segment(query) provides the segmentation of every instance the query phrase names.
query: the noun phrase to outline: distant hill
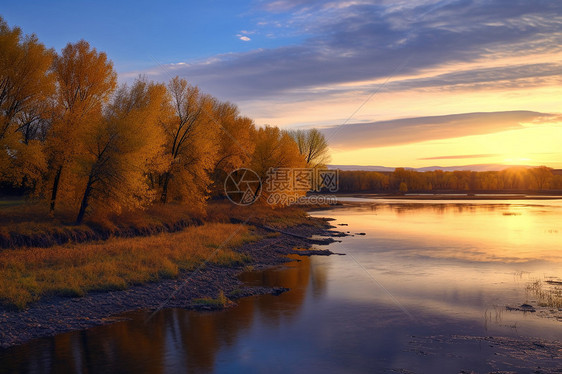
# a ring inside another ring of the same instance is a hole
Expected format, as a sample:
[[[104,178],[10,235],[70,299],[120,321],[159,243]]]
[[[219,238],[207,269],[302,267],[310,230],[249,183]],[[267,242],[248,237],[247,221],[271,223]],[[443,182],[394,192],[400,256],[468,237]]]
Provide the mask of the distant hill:
[[[352,165],[327,165],[328,169],[337,169],[347,171],[354,171],[358,170],[367,171],[388,172],[392,172],[396,169],[391,167],[377,166],[372,166]]]
[[[447,167],[435,166],[416,168],[405,167],[405,169],[422,172],[438,170],[449,171],[499,171],[513,167],[529,168],[532,166],[520,165],[487,164],[476,164],[472,165],[452,166]],[[328,165],[328,169],[337,169],[347,171],[357,170],[366,171],[391,172],[395,170],[395,167],[375,166],[351,165]]]

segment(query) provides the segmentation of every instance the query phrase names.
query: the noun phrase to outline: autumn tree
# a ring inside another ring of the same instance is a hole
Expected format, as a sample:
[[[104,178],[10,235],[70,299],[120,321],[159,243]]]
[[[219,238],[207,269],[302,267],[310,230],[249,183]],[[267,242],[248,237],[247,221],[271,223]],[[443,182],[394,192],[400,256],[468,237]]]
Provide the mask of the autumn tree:
[[[186,80],[175,77],[167,84],[173,110],[173,114],[161,122],[166,136],[166,142],[165,153],[171,162],[169,167],[160,177],[161,192],[160,199],[162,203],[166,203],[171,198],[178,201],[185,201],[189,199],[192,204],[201,206],[205,199],[211,180],[210,176],[214,169],[217,156],[217,144],[218,130],[211,113],[216,102],[212,97],[201,93],[198,87],[189,85]]]
[[[421,172],[397,167],[393,173],[382,173],[371,171],[340,171],[340,190],[344,192],[375,191],[384,191],[388,189],[400,192],[402,182],[410,192],[444,191],[524,191],[533,189],[542,190],[562,188],[562,175],[556,175],[557,171],[544,166],[539,167],[512,167],[499,171],[486,171],[482,172],[472,171],[446,171],[440,170]]]
[[[252,139],[255,128],[253,121],[249,117],[240,116],[238,109],[235,104],[216,101],[213,111],[214,122],[219,135],[217,141],[217,157],[213,173],[214,191],[222,191],[224,182],[229,173],[249,163],[251,159],[255,146]]]
[[[306,163],[304,158],[299,151],[297,144],[287,131],[280,130],[278,127],[266,126],[256,130],[254,137],[255,148],[251,164],[251,169],[257,173],[261,179],[262,183],[266,183],[269,176],[278,169],[285,168],[301,168],[305,167]],[[264,193],[275,192],[285,192],[290,193],[295,191],[268,191],[267,185]],[[260,192],[256,190],[256,195]]]
[[[10,29],[6,23],[0,17],[0,181],[7,181],[14,185],[25,185],[26,181],[34,185],[46,168],[46,163],[41,142],[41,138],[47,125],[48,111],[48,99],[54,88],[54,81],[49,69],[51,65],[54,53],[39,42],[35,35],[24,36],[19,28]]]
[[[378,172],[370,171],[339,171],[339,187],[340,191],[345,192],[372,191],[383,191],[388,189],[390,180],[389,176]]]
[[[305,158],[306,166],[314,168],[325,167],[330,160],[329,150],[327,141],[324,135],[318,130],[313,128],[309,130],[296,130],[289,133],[296,143],[298,147],[300,154]]]
[[[530,169],[529,172],[533,179],[537,190],[542,190],[547,188],[551,182],[553,178],[552,169],[545,166],[541,166],[534,168]]]
[[[552,184],[552,188],[558,190],[562,190],[562,175],[553,175]]]
[[[101,119],[103,106],[109,99],[116,87],[116,74],[113,69],[113,65],[104,52],[98,52],[85,41],[82,40],[74,44],[69,43],[54,60],[53,69],[56,79],[55,117],[48,138],[48,144],[52,182],[50,205],[51,212],[54,211],[62,176],[66,166],[84,152],[84,134],[89,132],[91,127],[98,123]]]
[[[89,206],[102,207],[116,212],[125,207],[141,207],[153,202],[155,192],[149,188],[146,178],[149,168],[156,163],[155,159],[163,154],[162,150],[165,143],[165,136],[159,122],[163,113],[164,104],[167,100],[166,86],[159,84],[149,83],[138,79],[131,88],[125,86],[118,90],[111,104],[106,110],[102,119],[85,129],[85,151],[77,157],[81,173],[86,181],[76,222],[81,222]]]

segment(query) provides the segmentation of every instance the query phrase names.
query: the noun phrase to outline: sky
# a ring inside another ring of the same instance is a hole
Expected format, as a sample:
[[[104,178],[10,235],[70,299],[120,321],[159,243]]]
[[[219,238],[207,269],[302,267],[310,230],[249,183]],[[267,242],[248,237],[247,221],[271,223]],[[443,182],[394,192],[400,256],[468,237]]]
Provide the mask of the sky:
[[[315,0],[181,1],[12,1],[0,0],[0,14],[10,26],[19,26],[26,34],[35,33],[44,44],[59,51],[66,43],[85,39],[98,50],[106,52],[113,62],[121,82],[130,82],[140,75],[159,81],[167,81],[178,74],[217,98],[238,104],[241,113],[254,119],[257,125],[271,124],[286,128],[320,128],[330,143],[333,164],[424,167],[476,164],[545,165],[562,169],[562,1],[474,0],[437,1],[433,0],[387,1],[383,0],[319,1]]]

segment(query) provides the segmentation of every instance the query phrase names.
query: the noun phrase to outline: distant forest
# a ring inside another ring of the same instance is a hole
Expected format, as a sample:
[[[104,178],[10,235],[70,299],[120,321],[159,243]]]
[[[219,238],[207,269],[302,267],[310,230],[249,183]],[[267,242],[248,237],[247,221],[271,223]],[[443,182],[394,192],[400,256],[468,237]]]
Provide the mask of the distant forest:
[[[562,190],[562,172],[543,166],[534,168],[513,167],[500,171],[487,171],[483,172],[469,171],[441,171],[441,170],[422,172],[401,168],[397,168],[394,172],[355,171],[339,171],[339,192],[385,192],[392,193],[446,191],[543,191]]]

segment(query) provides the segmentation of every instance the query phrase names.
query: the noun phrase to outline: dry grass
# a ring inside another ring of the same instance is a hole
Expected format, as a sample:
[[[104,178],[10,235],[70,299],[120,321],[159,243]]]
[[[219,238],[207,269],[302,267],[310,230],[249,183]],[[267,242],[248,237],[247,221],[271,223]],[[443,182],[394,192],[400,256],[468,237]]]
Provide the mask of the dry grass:
[[[210,201],[206,212],[194,210],[186,205],[169,204],[165,205],[156,204],[145,210],[135,210],[125,211],[118,214],[88,216],[83,225],[74,225],[73,214],[61,207],[53,217],[49,215],[48,204],[44,202],[6,201],[0,200],[0,247],[10,248],[26,246],[37,246],[44,247],[71,242],[83,242],[117,236],[125,237],[154,235],[160,232],[177,231],[185,227],[207,222],[245,222],[252,224],[266,225],[280,229],[308,222],[305,210],[299,207],[273,208],[266,204],[257,203],[246,207],[238,206],[226,201]]]
[[[562,283],[554,281],[545,281],[537,280],[532,282],[527,285],[527,291],[531,292],[532,295],[537,298],[538,305],[542,307],[558,308],[562,308]]]
[[[243,242],[255,238],[246,226],[230,224],[234,221],[271,226],[281,229],[309,221],[305,211],[297,207],[271,209],[268,205],[255,204],[247,207],[241,207],[226,201],[210,201],[206,212],[196,211],[181,205],[155,205],[146,210],[125,211],[118,215],[90,216],[83,225],[73,225],[72,214],[61,207],[55,216],[49,216],[47,202],[19,201],[0,201],[0,243],[13,249],[0,251],[0,304],[21,308],[45,296],[54,295],[79,296],[93,290],[110,290],[123,289],[131,285],[177,276],[181,270],[189,270],[198,265],[232,233],[236,230],[241,230],[229,243],[229,247],[219,249],[211,263],[227,265],[246,262],[247,258],[229,249]],[[159,232],[184,230],[174,234]],[[105,241],[91,241],[110,237]],[[53,244],[66,242],[70,244],[58,245]],[[27,245],[47,247],[43,248],[31,247]],[[201,226],[195,226],[203,222],[208,222]]]
[[[18,200],[20,201],[0,200],[0,235],[5,235],[11,232],[30,235],[45,232],[51,230],[60,229],[63,225],[64,217],[53,217],[49,216],[49,211],[47,203]]]
[[[229,301],[222,290],[221,290],[216,298],[210,298],[210,297],[195,299],[194,301],[194,305],[202,307],[206,307],[221,309],[228,305]]]
[[[232,248],[257,238],[247,226],[218,223],[210,223],[201,226],[190,227],[179,233],[165,233],[149,237],[125,238],[115,238],[103,241],[80,244],[71,244],[46,248],[23,248],[12,250],[5,250],[0,253],[0,301],[6,306],[22,308],[44,296],[55,295],[78,296],[94,290],[113,290],[124,289],[131,285],[154,281],[164,278],[176,277],[180,271],[193,269],[207,259],[212,252],[217,250],[214,256],[209,259],[209,263],[224,265],[242,264],[249,261],[248,257],[233,251]],[[233,234],[235,234],[224,248],[220,245]]]
[[[111,214],[108,216],[90,216],[87,221],[91,226],[99,227],[104,230],[115,232],[130,229],[134,229],[138,231],[154,231],[155,228],[162,227],[172,227],[181,223],[192,223],[201,222],[205,215],[205,213],[199,210],[195,210],[188,205],[172,204],[160,205],[162,204],[156,204],[144,210],[139,209],[122,211],[120,214]]]
[[[207,220],[219,222],[228,222],[233,218],[243,222],[254,223],[265,225],[281,229],[300,224],[308,223],[307,212],[301,207],[292,207],[272,208],[270,205],[258,203],[248,206],[239,206],[227,201],[211,201],[207,208]]]
[[[178,231],[187,226],[201,223],[205,215],[204,211],[196,211],[185,205],[168,204],[164,206],[159,204],[153,206],[145,210],[131,210],[116,214],[88,216],[85,222],[79,226],[74,224],[74,215],[61,207],[54,216],[50,215],[47,202],[19,201],[13,202],[0,200],[0,247],[40,246],[45,247],[68,242],[80,242],[95,239],[104,239],[110,236],[145,236],[168,231]]]

